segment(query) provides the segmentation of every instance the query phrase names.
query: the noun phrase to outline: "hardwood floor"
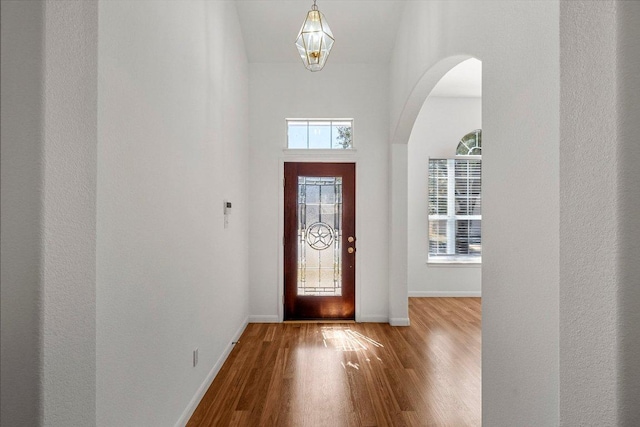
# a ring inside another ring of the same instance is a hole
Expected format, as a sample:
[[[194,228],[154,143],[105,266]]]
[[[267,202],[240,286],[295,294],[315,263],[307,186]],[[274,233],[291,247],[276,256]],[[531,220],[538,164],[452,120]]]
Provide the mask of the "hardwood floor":
[[[249,324],[242,336],[189,421],[188,426],[463,426],[479,426],[481,422],[481,298],[409,298],[411,327],[392,327],[387,324],[367,323],[345,323]]]

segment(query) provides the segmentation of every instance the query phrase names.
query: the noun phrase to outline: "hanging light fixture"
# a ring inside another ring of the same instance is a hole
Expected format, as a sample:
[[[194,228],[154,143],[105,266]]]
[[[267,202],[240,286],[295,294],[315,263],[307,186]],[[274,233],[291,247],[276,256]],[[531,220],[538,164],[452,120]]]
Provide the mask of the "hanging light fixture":
[[[320,71],[324,66],[328,57],[334,42],[334,37],[327,23],[324,15],[319,11],[315,0],[314,0],[312,8],[307,14],[297,38],[295,42],[304,65],[309,71]]]

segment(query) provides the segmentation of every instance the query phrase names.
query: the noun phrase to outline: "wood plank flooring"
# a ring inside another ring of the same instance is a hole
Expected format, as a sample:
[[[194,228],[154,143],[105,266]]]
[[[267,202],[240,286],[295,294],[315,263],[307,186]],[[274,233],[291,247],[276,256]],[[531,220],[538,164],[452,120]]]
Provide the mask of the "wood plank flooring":
[[[481,298],[409,298],[411,327],[392,327],[387,324],[367,323],[340,323],[249,324],[189,421],[188,426],[442,426],[479,426],[481,422]]]

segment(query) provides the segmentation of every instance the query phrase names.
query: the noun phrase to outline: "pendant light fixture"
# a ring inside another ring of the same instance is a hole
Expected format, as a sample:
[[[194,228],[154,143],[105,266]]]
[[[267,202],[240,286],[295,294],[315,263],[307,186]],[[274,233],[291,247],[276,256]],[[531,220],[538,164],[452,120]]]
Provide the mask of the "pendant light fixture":
[[[320,71],[324,66],[328,57],[334,42],[334,37],[327,23],[324,15],[319,11],[315,0],[314,0],[312,8],[307,14],[297,38],[295,42],[304,65],[309,71]]]

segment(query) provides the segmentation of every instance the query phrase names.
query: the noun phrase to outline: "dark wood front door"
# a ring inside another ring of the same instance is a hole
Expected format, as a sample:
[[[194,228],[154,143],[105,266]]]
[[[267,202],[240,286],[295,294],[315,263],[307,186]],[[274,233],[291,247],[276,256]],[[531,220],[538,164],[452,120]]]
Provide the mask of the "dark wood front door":
[[[285,179],[284,198],[284,268],[285,320],[355,319],[355,173],[355,163],[292,163],[286,162],[284,172]]]

